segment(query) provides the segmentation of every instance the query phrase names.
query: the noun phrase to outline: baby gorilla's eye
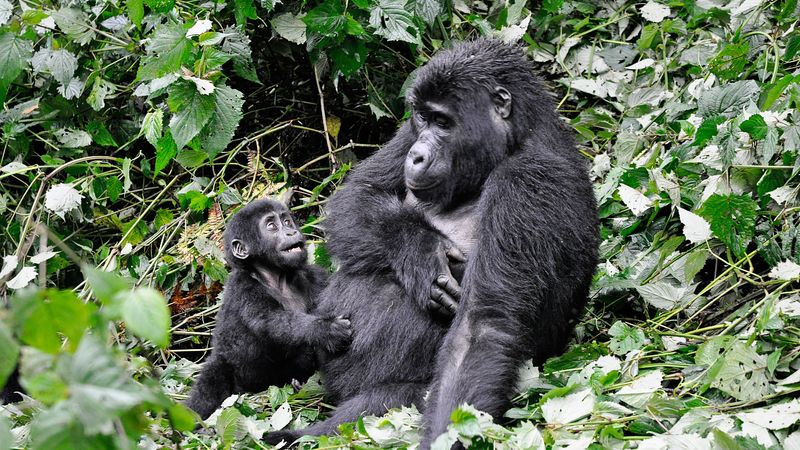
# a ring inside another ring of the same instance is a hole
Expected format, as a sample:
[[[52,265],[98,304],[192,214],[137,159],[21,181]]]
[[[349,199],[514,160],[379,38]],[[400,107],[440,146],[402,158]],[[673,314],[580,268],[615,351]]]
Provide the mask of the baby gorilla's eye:
[[[267,222],[266,227],[267,229],[271,231],[275,231],[277,230],[277,226],[272,222]]]
[[[284,219],[284,225],[291,227],[293,225],[291,220],[287,219]]]

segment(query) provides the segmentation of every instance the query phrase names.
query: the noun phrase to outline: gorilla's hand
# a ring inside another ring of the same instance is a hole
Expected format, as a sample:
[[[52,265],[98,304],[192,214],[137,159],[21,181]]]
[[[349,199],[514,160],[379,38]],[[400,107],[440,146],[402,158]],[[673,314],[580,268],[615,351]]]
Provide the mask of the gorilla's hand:
[[[446,241],[439,243],[435,252],[437,266],[436,276],[430,287],[430,302],[428,307],[432,312],[449,317],[455,314],[458,302],[460,300],[461,292],[459,280],[463,277],[463,270],[466,259],[462,252],[451,242]]]
[[[340,316],[326,318],[320,319],[322,332],[319,340],[319,344],[327,353],[336,353],[346,348],[352,340],[352,331],[350,319]]]

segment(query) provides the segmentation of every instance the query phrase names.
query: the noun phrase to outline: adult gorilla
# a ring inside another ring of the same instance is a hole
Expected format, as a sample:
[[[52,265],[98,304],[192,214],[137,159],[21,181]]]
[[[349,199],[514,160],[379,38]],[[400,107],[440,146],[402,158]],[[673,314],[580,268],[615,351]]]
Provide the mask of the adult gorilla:
[[[327,386],[339,405],[332,418],[302,431],[273,433],[266,438],[271,442],[304,434],[330,434],[340,422],[355,420],[359,414],[382,414],[387,408],[419,402],[433,379],[432,390],[425,407],[426,433],[423,448],[446,429],[452,409],[466,402],[499,418],[506,409],[519,364],[530,357],[538,363],[562,350],[571,331],[570,323],[584,304],[597,259],[598,225],[596,206],[584,159],[577,152],[569,130],[561,123],[545,86],[532,74],[533,68],[520,50],[492,40],[475,40],[439,52],[419,72],[407,98],[413,114],[388,144],[353,170],[344,187],[330,199],[327,223],[329,249],[341,267],[322,296],[319,314],[349,315],[354,333],[351,348],[323,365]],[[452,326],[440,318],[455,309]],[[466,266],[459,286],[459,271],[466,254]]]

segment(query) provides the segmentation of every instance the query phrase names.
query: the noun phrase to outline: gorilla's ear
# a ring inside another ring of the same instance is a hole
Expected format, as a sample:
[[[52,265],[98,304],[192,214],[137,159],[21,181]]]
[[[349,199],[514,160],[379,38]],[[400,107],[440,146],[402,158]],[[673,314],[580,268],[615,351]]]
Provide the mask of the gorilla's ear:
[[[279,194],[274,197],[274,200],[279,202],[289,208],[290,203],[292,198],[294,194],[294,188],[288,188]]]
[[[231,242],[231,254],[238,259],[243,260],[247,259],[249,255],[249,251],[246,244],[241,241],[242,240],[234,239]]]
[[[508,90],[501,86],[497,86],[491,94],[492,100],[494,104],[496,112],[504,119],[506,119],[510,116],[512,107],[512,97]]]

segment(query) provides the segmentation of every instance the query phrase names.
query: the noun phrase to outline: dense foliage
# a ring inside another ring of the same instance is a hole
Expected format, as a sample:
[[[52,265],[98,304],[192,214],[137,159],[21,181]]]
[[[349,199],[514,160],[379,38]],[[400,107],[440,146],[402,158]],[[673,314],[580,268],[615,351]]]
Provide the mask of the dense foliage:
[[[559,110],[574,128],[592,171],[603,224],[602,257],[588,309],[570,349],[541,367],[523,366],[514,406],[499,425],[467,405],[453,414],[452,436],[486,449],[492,441],[505,448],[800,448],[800,283],[800,204],[797,175],[800,171],[800,37],[798,0],[704,0],[504,1],[372,0],[295,2],[290,0],[0,0],[0,246],[0,297],[0,385],[19,361],[26,400],[0,409],[0,448],[257,447],[264,431],[309,423],[328,410],[316,377],[298,391],[289,386],[229,399],[208,422],[210,432],[194,432],[195,416],[180,404],[207,348],[226,272],[220,247],[224,219],[241,204],[292,185],[317,263],[330,266],[318,228],[321,205],[355,161],[386,140],[404,114],[403,92],[415,69],[451,40],[486,34],[525,46],[558,97]],[[341,436],[309,441],[312,446],[404,447],[418,442],[419,415],[412,407],[342,427]]]

